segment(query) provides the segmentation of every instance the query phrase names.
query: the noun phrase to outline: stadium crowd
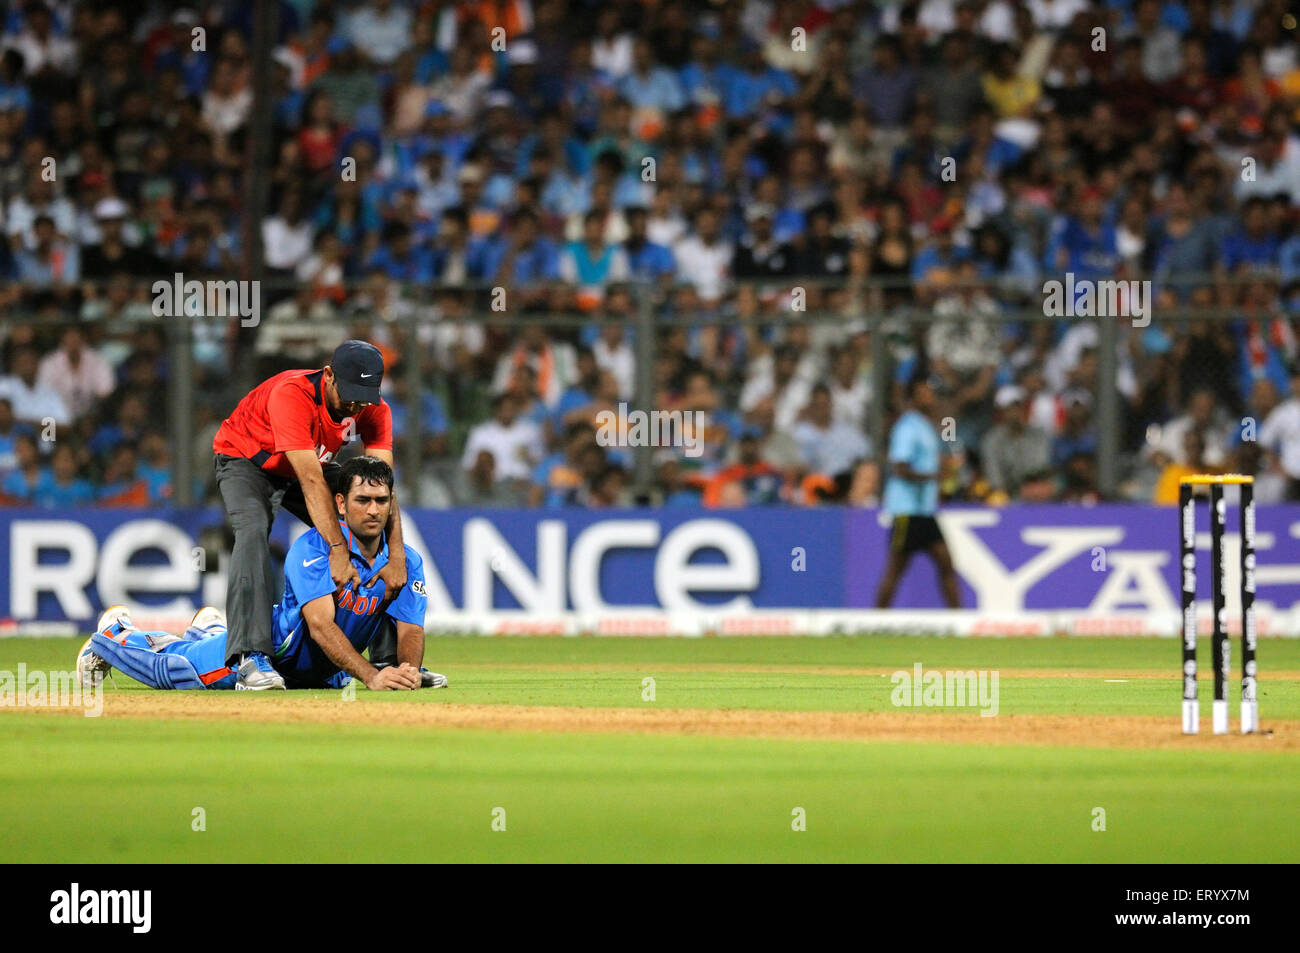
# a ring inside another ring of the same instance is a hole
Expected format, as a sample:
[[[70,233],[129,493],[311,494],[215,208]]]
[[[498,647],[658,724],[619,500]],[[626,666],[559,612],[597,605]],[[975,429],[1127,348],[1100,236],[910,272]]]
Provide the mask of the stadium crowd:
[[[1096,401],[1101,386],[1120,392],[1123,498],[1170,501],[1180,474],[1206,468],[1259,473],[1258,500],[1300,498],[1300,84],[1295,5],[1276,0],[925,0],[892,4],[867,0],[600,0],[281,2],[272,67],[267,216],[256,225],[266,273],[258,324],[206,317],[195,327],[192,382],[170,379],[165,322],[153,316],[153,279],[234,279],[247,275],[255,83],[251,5],[39,1],[10,4],[0,35],[0,491],[5,503],[143,505],[173,499],[174,454],[193,454],[199,499],[211,499],[211,434],[238,397],[240,376],[319,364],[344,337],[370,339],[385,351],[400,463],[413,412],[421,434],[421,498],[432,504],[620,506],[634,499],[633,455],[603,439],[596,414],[638,394],[635,322],[646,308],[654,327],[653,407],[703,414],[701,455],[658,449],[650,498],[670,506],[877,501],[886,447],[872,446],[868,421],[878,393],[894,416],[909,378],[927,374],[943,402],[947,500],[1098,500]],[[1144,328],[1120,317],[1115,381],[1099,380],[1098,331],[1090,321],[1041,319],[1044,281],[1150,279],[1154,320]],[[171,446],[163,429],[170,387],[195,387],[193,446]],[[584,317],[570,329],[527,320],[556,312]],[[419,361],[420,392],[411,393],[407,361]]]

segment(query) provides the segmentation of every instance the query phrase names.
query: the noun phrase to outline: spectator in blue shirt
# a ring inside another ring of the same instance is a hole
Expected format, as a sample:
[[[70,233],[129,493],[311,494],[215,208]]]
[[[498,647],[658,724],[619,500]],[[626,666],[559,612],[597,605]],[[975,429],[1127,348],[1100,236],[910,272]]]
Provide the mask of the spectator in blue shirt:
[[[697,111],[706,116],[720,111],[730,85],[734,80],[736,69],[729,64],[719,62],[717,41],[708,36],[700,34],[694,38],[692,46],[692,59],[679,71],[684,93],[689,102]]]
[[[600,403],[599,393],[601,372],[591,349],[583,347],[578,349],[576,362],[578,377],[574,384],[563,392],[552,412],[549,423],[552,434],[564,433],[571,424],[589,422],[594,419],[593,405]]]
[[[1288,285],[1300,279],[1300,232],[1296,232],[1281,245],[1278,251],[1278,263],[1280,267],[1280,275],[1283,285]]]
[[[57,445],[52,456],[50,468],[42,470],[32,493],[32,502],[39,507],[51,509],[61,509],[92,503],[95,497],[95,492],[90,482],[80,476],[76,450],[68,443],[62,442]]]
[[[0,57],[0,111],[17,111],[23,113],[29,112],[31,102],[30,93],[22,78],[23,64],[23,57],[16,49],[7,48]]]
[[[1271,266],[1277,263],[1279,244],[1277,237],[1268,227],[1267,204],[1266,200],[1258,196],[1247,199],[1242,205],[1241,226],[1224,239],[1220,251],[1220,264],[1224,272],[1235,273],[1241,264]]]
[[[725,84],[725,113],[730,118],[758,117],[767,109],[777,106],[793,98],[798,91],[798,86],[793,76],[786,71],[769,65],[764,58],[761,48],[753,44],[745,55],[744,69],[732,71]]]
[[[1238,363],[1238,394],[1247,395],[1252,393],[1258,380],[1270,380],[1278,393],[1286,393],[1290,384],[1291,368],[1297,355],[1297,340],[1291,324],[1280,305],[1276,274],[1272,269],[1256,268],[1242,264],[1234,277],[1238,283],[1228,289],[1238,298],[1243,317],[1232,322],[1231,329],[1235,340]]]
[[[569,50],[569,68],[564,87],[564,103],[578,131],[584,136],[590,135],[598,125],[603,102],[616,90],[615,80],[606,72],[592,65],[592,46],[590,40],[578,37]]]
[[[530,178],[540,182],[539,202],[543,211],[550,217],[565,218],[582,212],[587,206],[587,188],[581,176],[557,164],[556,155],[548,146],[540,145],[531,154],[528,165]],[[586,160],[584,151],[584,165]]]
[[[104,458],[118,445],[125,443],[137,443],[143,436],[150,415],[144,401],[137,394],[126,394],[118,403],[115,417],[110,421],[103,424],[97,429],[88,444],[88,448],[95,457]]]
[[[434,258],[427,248],[419,247],[414,244],[411,229],[403,223],[392,223],[384,228],[382,241],[365,265],[366,272],[380,271],[388,277],[398,281],[425,284],[431,283],[435,279]]]
[[[548,455],[534,468],[529,491],[529,505],[558,508],[580,504],[585,483],[605,466],[605,457],[597,443],[594,429],[589,422],[576,422],[563,431],[564,437],[563,448]]]
[[[14,416],[10,400],[0,396],[0,481],[18,468],[17,442],[25,432],[18,424]]]
[[[140,445],[140,462],[138,468],[139,476],[148,483],[150,500],[154,505],[169,503],[173,495],[172,476],[168,446],[164,435],[156,431],[152,431],[146,434]]]
[[[17,436],[14,446],[15,467],[6,474],[0,482],[0,491],[5,497],[18,503],[29,504],[33,502],[36,489],[48,468],[42,466],[37,441],[31,434],[24,433]]]
[[[650,241],[647,235],[648,213],[644,207],[634,206],[625,210],[625,214],[629,235],[623,246],[630,276],[649,282],[671,281],[676,271],[676,265],[672,252],[669,248]]]
[[[1092,417],[1092,397],[1088,391],[1080,388],[1068,391],[1061,397],[1065,408],[1065,419],[1061,430],[1052,443],[1052,461],[1054,469],[1064,470],[1067,461],[1076,454],[1095,455],[1097,450],[1097,436]]]
[[[875,43],[872,65],[858,74],[854,81],[854,89],[859,101],[866,103],[875,123],[883,128],[896,129],[904,126],[911,113],[919,82],[916,71],[901,62],[897,39],[884,35]]]
[[[541,233],[536,213],[527,207],[522,207],[516,214],[508,241],[500,246],[501,253],[498,257],[496,265],[490,271],[496,281],[518,286],[556,281],[559,277],[559,248],[550,238]]]
[[[1054,276],[1072,272],[1077,280],[1101,280],[1113,278],[1120,261],[1114,225],[1105,221],[1103,201],[1099,188],[1087,188],[1081,194],[1077,215],[1062,218],[1050,240],[1044,262],[1046,271]]]
[[[449,423],[446,411],[440,398],[429,390],[420,390],[420,418],[422,459],[435,458],[445,456],[447,452]],[[398,363],[385,374],[385,384],[391,386],[391,393],[384,394],[384,400],[390,406],[394,439],[405,439],[409,432],[411,405],[407,368]]]
[[[618,82],[619,93],[634,107],[640,109],[654,109],[666,113],[677,112],[687,104],[679,78],[666,67],[656,65],[650,44],[645,38],[639,38],[633,45],[633,69]]]
[[[1153,270],[1159,294],[1166,294],[1178,300],[1186,300],[1196,287],[1194,280],[1203,280],[1212,274],[1219,258],[1220,246],[1214,222],[1193,206],[1186,186],[1173,182],[1166,197],[1166,215],[1153,227]]]
[[[17,274],[20,282],[39,287],[69,287],[80,280],[80,249],[78,245],[57,235],[53,219],[45,215],[40,215],[35,219],[34,228],[36,244],[32,250],[19,249],[17,253]]]
[[[208,80],[215,58],[206,50],[198,51],[194,49],[193,29],[199,25],[198,18],[192,10],[180,10],[172,15],[171,34],[166,45],[158,54],[154,62],[154,69],[158,72],[171,68],[180,75],[186,94],[196,97],[202,96],[208,85]]]
[[[982,158],[985,174],[996,179],[1006,169],[1017,164],[1024,150],[1014,143],[996,135],[996,121],[994,111],[986,105],[981,105],[974,111],[971,127],[971,134],[952,151],[960,169],[963,160],[975,156]]]
[[[912,262],[912,280],[918,284],[926,284],[935,276],[934,272],[943,271],[954,275],[959,263],[966,260],[970,257],[968,249],[956,245],[954,236],[955,222],[948,217],[940,217],[931,223],[932,239],[918,251]]]
[[[435,220],[448,208],[455,206],[459,200],[459,191],[445,154],[439,149],[429,149],[421,155],[412,172],[411,179],[416,189],[416,207],[420,214]]]

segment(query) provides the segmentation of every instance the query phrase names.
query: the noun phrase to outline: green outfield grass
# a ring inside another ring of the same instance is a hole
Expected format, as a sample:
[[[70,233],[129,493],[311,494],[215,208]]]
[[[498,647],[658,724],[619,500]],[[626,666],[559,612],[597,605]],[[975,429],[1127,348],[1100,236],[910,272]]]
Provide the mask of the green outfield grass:
[[[890,711],[894,671],[911,671],[918,661],[924,669],[1010,671],[1015,675],[999,675],[1000,714],[1176,715],[1181,696],[1179,643],[1166,639],[975,639],[870,637],[685,639],[452,637],[428,640],[425,665],[452,678],[455,690],[414,695],[357,693],[358,699],[375,698],[412,704],[451,703],[641,707],[644,678],[655,678],[655,702],[659,707],[791,711]],[[1300,639],[1260,640],[1260,705],[1268,717],[1300,719],[1300,680],[1269,680],[1269,671],[1300,672]],[[30,668],[69,669],[81,641],[61,639],[0,639],[0,669],[12,669],[22,660]],[[1208,640],[1201,652],[1201,701],[1208,715],[1212,686]],[[117,672],[107,690],[149,690]],[[1236,697],[1240,682],[1239,657],[1230,677],[1231,697]],[[1107,680],[1093,673],[1135,674],[1144,677]],[[954,714],[953,708],[922,708],[917,714]],[[327,697],[338,693],[302,692],[303,697]],[[1053,677],[1033,675],[1035,669],[1053,673]]]
[[[736,861],[1294,862],[1300,859],[1300,758],[1292,752],[1196,748],[1152,750],[779,739],[674,735],[503,732],[469,729],[99,718],[0,711],[0,839],[9,861]],[[1178,730],[1178,642],[1146,639],[870,639],[554,639],[450,638],[430,640],[425,664],[450,676],[453,687],[433,693],[356,693],[357,702],[449,703],[799,711],[891,711],[889,669],[999,669],[1001,714],[1162,715]],[[1300,641],[1263,639],[1260,645],[1262,722],[1300,721],[1300,679],[1269,679],[1269,672],[1300,672]],[[0,639],[0,669],[69,669],[78,642],[62,639]],[[1209,697],[1208,642],[1202,651],[1202,698]],[[655,678],[656,700],[641,701],[645,677]],[[1106,831],[1092,831],[1095,807],[1106,810]],[[504,808],[506,831],[492,831],[493,809]],[[790,829],[795,808],[805,811],[807,831]],[[147,692],[118,673],[116,691]],[[911,710],[920,719],[954,714],[951,709]],[[191,830],[194,808],[205,811],[206,831]],[[252,706],[285,701],[267,694],[244,698]],[[1106,682],[1113,672],[1161,676]],[[338,693],[302,692],[287,697],[309,699]],[[191,693],[198,710],[213,695]]]

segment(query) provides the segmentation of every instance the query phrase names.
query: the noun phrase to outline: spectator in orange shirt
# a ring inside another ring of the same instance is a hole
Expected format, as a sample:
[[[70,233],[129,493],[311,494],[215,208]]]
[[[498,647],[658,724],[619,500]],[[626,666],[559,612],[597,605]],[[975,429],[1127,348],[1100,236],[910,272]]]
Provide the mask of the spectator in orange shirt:
[[[761,431],[754,426],[741,431],[739,442],[737,461],[719,471],[706,483],[703,496],[704,505],[711,508],[723,506],[726,498],[734,493],[734,488],[739,487],[743,492],[743,502],[747,504],[769,504],[781,502],[782,492],[786,481],[783,472],[762,459],[760,441]]]
[[[1152,500],[1157,504],[1172,506],[1178,504],[1180,482],[1182,478],[1196,474],[1216,472],[1217,468],[1208,467],[1204,458],[1206,446],[1204,436],[1200,430],[1188,429],[1183,438],[1183,445],[1186,462],[1182,463],[1160,454],[1167,462],[1157,481]]]
[[[102,478],[103,485],[97,496],[97,504],[106,507],[140,507],[148,505],[150,501],[149,484],[137,473],[137,455],[134,446],[122,443],[113,451]]]

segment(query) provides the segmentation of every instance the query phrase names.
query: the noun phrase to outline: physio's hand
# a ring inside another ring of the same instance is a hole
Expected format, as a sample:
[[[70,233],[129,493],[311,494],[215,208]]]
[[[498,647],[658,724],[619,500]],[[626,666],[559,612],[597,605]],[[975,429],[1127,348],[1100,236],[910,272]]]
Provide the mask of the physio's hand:
[[[407,583],[407,572],[404,560],[396,563],[390,560],[375,574],[364,583],[365,587],[371,586],[376,578],[382,580],[385,584],[385,601],[390,603]]]
[[[414,668],[407,663],[403,663],[399,666],[387,666],[378,670],[375,674],[367,683],[367,688],[377,691],[388,690],[414,690],[421,687],[421,678],[419,670]]]
[[[336,587],[336,593],[341,594],[351,582],[358,590],[362,587],[360,577],[350,558],[350,554],[346,545],[331,547],[329,555],[329,567],[331,577]]]

